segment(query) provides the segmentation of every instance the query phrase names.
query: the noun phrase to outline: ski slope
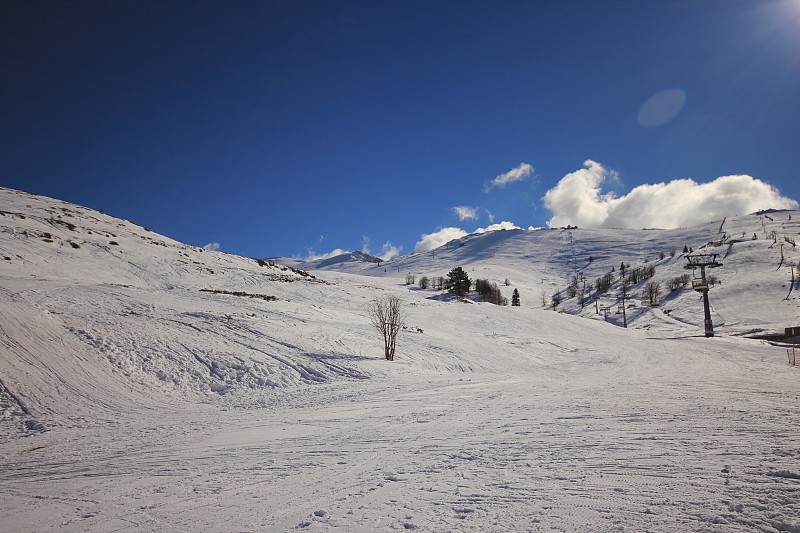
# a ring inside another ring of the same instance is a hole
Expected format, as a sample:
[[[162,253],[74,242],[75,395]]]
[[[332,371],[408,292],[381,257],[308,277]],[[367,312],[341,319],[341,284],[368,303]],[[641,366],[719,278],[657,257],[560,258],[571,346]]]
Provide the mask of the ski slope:
[[[652,280],[662,285],[659,308],[641,305],[644,282],[630,290],[632,311],[628,326],[643,328],[680,326],[687,333],[703,329],[702,296],[689,287],[670,293],[665,286],[668,279],[688,273],[685,246],[695,253],[716,254],[724,267],[707,271],[723,281],[711,289],[712,317],[719,334],[736,335],[777,332],[796,324],[799,316],[796,289],[791,283],[793,267],[800,258],[797,248],[783,240],[788,236],[796,241],[800,228],[797,211],[775,211],[760,215],[746,215],[713,222],[697,227],[674,230],[604,230],[594,229],[510,230],[471,235],[433,251],[407,256],[379,265],[369,262],[292,262],[298,268],[332,270],[394,278],[412,273],[417,278],[445,275],[453,265],[462,266],[472,278],[488,279],[502,287],[507,279],[510,283],[506,296],[516,287],[527,305],[550,307],[552,294],[565,289],[574,274],[585,277],[587,284],[594,284],[597,278],[615,269],[616,280],[611,291],[604,294],[589,291],[584,307],[573,301],[558,306],[557,310],[601,320],[593,304],[596,295],[599,305],[618,305],[622,287],[617,276],[621,262],[632,268],[651,265],[657,270]],[[622,325],[621,317],[611,316],[608,321]],[[547,296],[547,305],[542,305],[542,292]]]
[[[798,258],[793,247],[784,245],[784,260],[769,232],[797,236],[796,212],[746,215],[678,231],[565,230],[503,231],[471,236],[441,249],[380,264],[337,260],[308,271],[206,250],[173,241],[130,222],[57,200],[0,188],[0,531],[735,531],[800,531],[800,445],[797,404],[800,370],[786,364],[786,348],[746,337],[798,324],[798,298],[785,266]],[[691,288],[664,295],[659,307],[630,306],[628,328],[568,299],[554,311],[541,305],[541,294],[563,289],[577,269],[591,280],[621,263],[655,264],[658,282],[684,272],[684,246],[720,254],[724,266],[715,272],[723,282],[710,291],[717,337],[702,337],[702,306]],[[475,277],[497,281],[506,296],[516,287],[523,297],[520,308],[454,300],[405,283],[406,274],[439,276],[459,264]],[[382,359],[382,342],[372,330],[364,307],[372,298],[392,294],[402,298],[407,321],[394,363]]]

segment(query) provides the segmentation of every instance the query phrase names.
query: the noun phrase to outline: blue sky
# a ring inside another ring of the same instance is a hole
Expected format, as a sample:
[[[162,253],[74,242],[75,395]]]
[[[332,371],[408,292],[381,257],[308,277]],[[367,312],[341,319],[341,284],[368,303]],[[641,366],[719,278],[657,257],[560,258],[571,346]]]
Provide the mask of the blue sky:
[[[0,5],[0,184],[97,208],[193,245],[218,243],[221,250],[255,257],[320,255],[335,249],[412,252],[425,235],[456,234],[508,220],[522,228],[564,224],[643,227],[690,224],[696,216],[712,218],[754,207],[792,207],[800,196],[800,1],[625,1],[435,2],[173,1],[63,2],[12,0]]]

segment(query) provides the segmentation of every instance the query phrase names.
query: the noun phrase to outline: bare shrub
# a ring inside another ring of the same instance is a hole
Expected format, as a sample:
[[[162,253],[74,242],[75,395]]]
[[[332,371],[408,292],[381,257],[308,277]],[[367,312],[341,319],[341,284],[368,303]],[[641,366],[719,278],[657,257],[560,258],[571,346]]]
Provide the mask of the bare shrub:
[[[644,288],[644,293],[649,300],[650,305],[656,304],[661,291],[660,283],[656,282],[648,282]]]
[[[666,282],[667,287],[671,293],[682,287],[685,287],[691,280],[691,276],[688,274],[682,274],[682,275],[671,278]]]
[[[394,358],[396,343],[396,339],[399,332],[404,326],[403,317],[400,298],[396,296],[387,296],[382,298],[377,298],[368,304],[367,311],[372,324],[379,332],[382,336],[384,341],[384,350],[386,360],[392,361]]]
[[[606,274],[596,279],[596,285],[598,292],[603,293],[607,293],[613,283],[614,279],[614,275],[611,273],[606,273]]]
[[[561,303],[562,299],[561,293],[557,292],[551,296],[552,308],[555,310],[557,306]]]

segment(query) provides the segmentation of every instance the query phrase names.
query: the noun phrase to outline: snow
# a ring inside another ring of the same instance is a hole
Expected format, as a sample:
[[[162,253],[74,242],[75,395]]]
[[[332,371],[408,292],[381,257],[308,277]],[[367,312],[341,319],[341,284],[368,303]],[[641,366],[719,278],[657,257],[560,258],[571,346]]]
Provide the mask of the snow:
[[[381,263],[337,262],[310,273],[182,244],[129,222],[57,200],[0,188],[0,531],[392,531],[800,531],[799,368],[786,365],[786,347],[747,337],[800,325],[797,288],[790,286],[788,265],[798,254],[787,242],[781,261],[779,242],[800,232],[797,212],[745,215],[682,230],[507,230],[468,236],[439,249]],[[593,300],[583,308],[572,298],[553,311],[541,307],[541,293],[562,289],[577,267],[591,281],[621,263],[656,265],[656,282],[685,273],[682,246],[720,254],[724,266],[713,271],[723,282],[710,290],[716,337],[703,338],[700,294],[688,288],[663,296],[660,307],[630,306],[626,330],[617,316],[596,315]],[[459,264],[472,276],[496,281],[507,298],[518,287],[523,307],[469,305],[403,284],[407,273],[438,277]],[[372,329],[364,307],[374,297],[388,294],[402,297],[409,327],[400,334],[395,362],[383,361],[382,341]]]

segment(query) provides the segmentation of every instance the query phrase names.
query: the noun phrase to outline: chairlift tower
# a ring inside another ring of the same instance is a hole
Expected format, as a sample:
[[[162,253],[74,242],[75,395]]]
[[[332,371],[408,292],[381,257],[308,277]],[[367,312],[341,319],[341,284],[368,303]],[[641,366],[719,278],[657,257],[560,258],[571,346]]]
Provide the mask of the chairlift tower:
[[[706,268],[716,268],[724,265],[716,260],[718,254],[713,254],[690,254],[686,256],[688,263],[684,268],[691,269],[693,273],[692,288],[697,291],[702,293],[703,297],[704,313],[704,328],[706,337],[714,337],[713,325],[710,313],[710,308],[708,295],[709,287],[705,271]],[[700,268],[700,277],[696,277],[696,269]]]

